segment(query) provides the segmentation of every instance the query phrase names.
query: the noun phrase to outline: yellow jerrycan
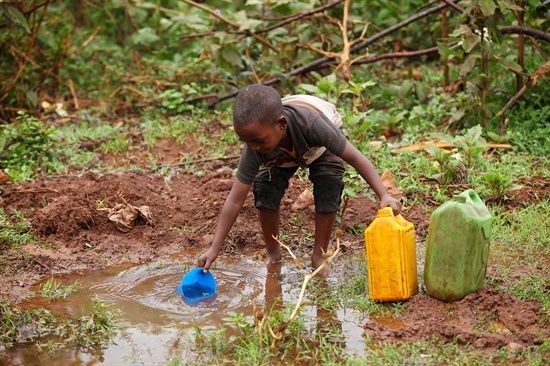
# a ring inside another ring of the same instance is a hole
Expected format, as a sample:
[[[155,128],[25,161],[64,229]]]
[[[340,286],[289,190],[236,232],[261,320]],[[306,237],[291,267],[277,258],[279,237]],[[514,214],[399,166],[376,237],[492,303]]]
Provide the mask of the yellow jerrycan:
[[[418,285],[415,238],[414,225],[406,220],[400,214],[395,217],[390,206],[379,210],[377,216],[364,232],[368,270],[369,293],[371,300],[386,302],[407,300],[418,291]]]

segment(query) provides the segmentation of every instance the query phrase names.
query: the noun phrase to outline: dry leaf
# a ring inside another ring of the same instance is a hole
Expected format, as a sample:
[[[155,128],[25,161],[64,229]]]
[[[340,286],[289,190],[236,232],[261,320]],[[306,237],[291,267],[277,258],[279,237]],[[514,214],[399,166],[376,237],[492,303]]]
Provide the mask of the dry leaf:
[[[150,210],[148,206],[144,206],[136,207],[129,204],[117,204],[112,208],[108,209],[108,216],[109,220],[113,222],[118,230],[125,232],[129,232],[134,226],[134,222],[137,217],[141,217],[146,220],[147,224],[152,224],[152,216]]]
[[[403,191],[399,188],[397,187],[395,183],[393,174],[387,169],[386,168],[381,177],[384,186],[389,194],[391,196],[396,199],[401,200],[401,199],[403,195]]]
[[[12,182],[12,181],[11,177],[10,177],[1,170],[0,171],[0,184],[4,184],[7,183]]]

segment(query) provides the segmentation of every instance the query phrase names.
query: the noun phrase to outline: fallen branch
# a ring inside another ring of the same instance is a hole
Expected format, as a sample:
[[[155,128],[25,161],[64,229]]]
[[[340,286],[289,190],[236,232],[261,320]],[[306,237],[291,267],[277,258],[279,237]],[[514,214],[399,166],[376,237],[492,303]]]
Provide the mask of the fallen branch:
[[[357,44],[350,48],[350,52],[356,52],[363,49],[377,40],[402,28],[428,15],[439,11],[448,6],[445,2],[420,13],[377,34]],[[325,56],[284,74],[280,77],[273,78],[262,83],[265,85],[271,85],[279,82],[285,78],[294,76],[308,72],[312,70],[317,70],[320,66],[333,60],[333,58]],[[221,95],[211,102],[209,103],[208,107],[212,108],[222,101],[235,97],[238,93],[238,89]]]
[[[403,58],[416,57],[438,52],[438,47],[437,46],[422,50],[414,51],[394,52],[370,57],[355,61],[353,64],[356,65],[363,64],[367,64],[377,62],[383,60],[395,58]],[[319,69],[328,67],[336,63],[332,61],[325,64],[320,65]],[[458,42],[453,42],[448,45],[451,46],[455,45]]]
[[[303,11],[293,15],[281,22],[260,30],[259,30],[254,33],[265,33],[277,28],[281,27],[296,20],[301,19],[314,14],[322,12],[339,4],[345,0],[336,0],[336,1],[324,5],[314,9],[307,11]]]
[[[47,188],[37,188],[35,189],[15,189],[14,192],[21,193],[37,193],[41,192],[41,193],[45,192],[60,193],[58,190]]]
[[[450,150],[456,146],[452,144],[444,141],[429,140],[412,145],[400,148],[396,148],[391,151],[392,153],[403,152],[415,152],[428,149],[432,145],[436,147],[441,149],[445,149]],[[511,149],[512,145],[505,143],[487,143],[486,147],[490,149]]]
[[[218,160],[230,160],[237,159],[242,155],[231,155],[233,156],[215,157],[205,158],[188,161],[180,163],[175,163],[169,164],[159,165],[154,168],[155,170],[160,168],[167,167],[175,167],[184,166],[190,164],[197,164]]]
[[[550,33],[547,33],[541,30],[525,26],[505,26],[497,28],[503,34],[524,34],[535,38],[544,40],[550,43]]]
[[[294,21],[322,12],[339,4],[345,0],[336,0],[336,1],[326,4],[314,9],[308,11],[304,11],[294,14],[290,15],[280,22],[265,28],[255,31],[254,34],[259,34],[266,33],[274,29],[279,28]],[[216,32],[203,32],[205,33],[200,33],[185,35],[180,36],[180,39],[198,38],[206,36],[210,36],[216,34]],[[246,34],[246,31],[232,31],[231,34]]]
[[[227,24],[236,29],[240,29],[240,25],[230,20],[214,10],[204,5],[195,2],[191,0],[181,0],[189,5],[196,7],[206,12],[219,19],[223,22]],[[263,44],[270,48],[276,52],[278,52],[278,50],[266,40],[257,34],[252,32],[248,30],[244,30],[243,33],[247,35],[251,36]]]

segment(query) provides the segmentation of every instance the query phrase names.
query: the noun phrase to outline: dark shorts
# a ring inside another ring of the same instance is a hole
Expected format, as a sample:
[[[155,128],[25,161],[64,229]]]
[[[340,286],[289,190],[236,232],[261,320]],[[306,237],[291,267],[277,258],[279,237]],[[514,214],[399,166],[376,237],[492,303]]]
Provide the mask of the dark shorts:
[[[309,172],[309,178],[313,183],[313,192],[315,204],[315,211],[325,213],[339,212],[340,208],[342,193],[344,186],[342,178],[345,170],[343,162],[341,158],[327,151],[308,166]],[[274,167],[267,168],[262,166],[254,181],[254,187],[255,207],[259,209],[267,209],[275,211],[279,209],[280,202],[288,186],[289,179],[297,171],[297,167],[286,168]]]

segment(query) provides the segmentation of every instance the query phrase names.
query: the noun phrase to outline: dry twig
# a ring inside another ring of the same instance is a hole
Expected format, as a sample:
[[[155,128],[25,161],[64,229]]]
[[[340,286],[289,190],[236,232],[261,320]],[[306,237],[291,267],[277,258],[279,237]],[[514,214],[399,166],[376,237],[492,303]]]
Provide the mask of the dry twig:
[[[323,250],[323,256],[326,260],[316,269],[309,273],[302,267],[297,258],[290,248],[286,245],[279,241],[278,237],[273,237],[279,244],[288,251],[294,260],[295,263],[304,275],[304,279],[298,299],[294,309],[292,313],[287,320],[279,324],[276,333],[272,328],[264,312],[255,308],[254,311],[254,318],[260,341],[264,325],[266,324],[271,335],[272,335],[273,339],[271,347],[272,349],[276,348],[279,340],[283,337],[284,333],[290,324],[294,319],[298,313],[303,303],[303,301],[308,282],[327,265],[330,261],[336,257],[340,249],[339,237],[337,235],[336,242],[336,246],[334,249],[330,249],[325,253]]]
[[[504,119],[499,135],[504,135],[505,129],[507,125],[507,121],[505,119],[505,113],[525,92],[530,85],[536,85],[540,77],[546,79],[545,73],[550,72],[550,61],[547,61],[545,64],[537,68],[537,70],[531,76],[530,74],[527,81],[523,86],[506,104],[497,114],[497,117],[500,117]]]

